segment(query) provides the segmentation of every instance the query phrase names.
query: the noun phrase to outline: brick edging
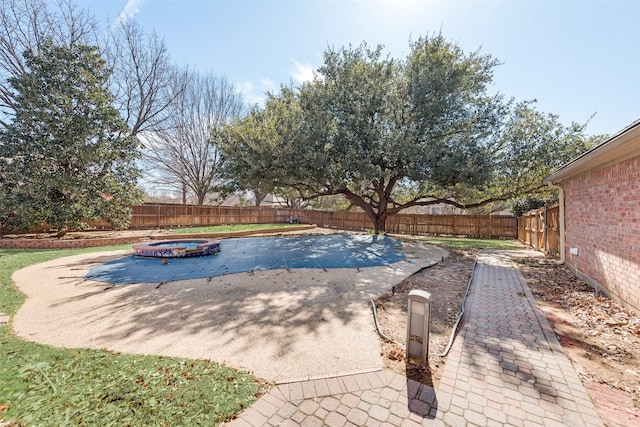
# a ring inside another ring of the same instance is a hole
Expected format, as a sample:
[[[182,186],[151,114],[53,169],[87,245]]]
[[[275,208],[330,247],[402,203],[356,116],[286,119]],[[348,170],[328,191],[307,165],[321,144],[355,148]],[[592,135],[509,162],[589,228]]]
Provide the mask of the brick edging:
[[[52,239],[0,239],[0,249],[72,249],[137,243],[142,241],[176,239],[205,238],[219,238],[240,237],[257,234],[275,234],[285,232],[310,230],[317,227],[314,225],[303,225],[298,227],[240,231],[236,232],[208,233],[200,233],[176,235],[143,236],[127,237],[98,238],[94,239],[75,239],[65,240],[50,238]]]
[[[166,236],[148,236],[145,238],[152,240],[181,239],[208,238],[222,238],[241,237],[258,234],[276,234],[286,232],[302,231],[315,229],[317,225],[302,225],[297,227],[293,227],[269,229],[256,230],[234,231],[214,233],[205,233],[179,234],[171,235],[170,237]]]

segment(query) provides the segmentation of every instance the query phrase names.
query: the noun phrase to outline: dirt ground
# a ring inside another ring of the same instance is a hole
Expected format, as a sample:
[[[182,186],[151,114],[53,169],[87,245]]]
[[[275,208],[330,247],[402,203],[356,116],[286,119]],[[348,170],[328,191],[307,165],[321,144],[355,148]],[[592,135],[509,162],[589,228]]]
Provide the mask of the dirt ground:
[[[594,403],[604,421],[610,426],[640,426],[640,318],[637,313],[628,310],[601,294],[596,294],[594,288],[577,279],[566,267],[556,265],[554,260],[542,257],[532,258],[524,257],[516,261],[539,305],[544,312],[584,385],[594,399]]]
[[[514,259],[584,384],[593,398],[597,408],[607,426],[640,426],[640,317],[634,312],[627,310],[580,281],[565,267],[556,264],[555,260],[541,256],[535,257],[514,255]],[[399,344],[383,342],[383,355],[386,368],[423,383],[438,386],[447,358],[433,355],[444,352],[459,312],[461,300],[468,283],[477,251],[473,250],[464,251],[449,249],[451,255],[436,266],[420,271],[396,286],[394,291],[383,294],[376,300],[380,325],[385,335]],[[406,339],[406,325],[407,293],[413,289],[422,289],[432,294],[432,328],[430,334],[430,359],[428,368],[404,360],[404,343]]]
[[[390,292],[385,293],[375,300],[377,309],[379,323],[384,334],[396,343],[383,341],[382,349],[385,368],[418,381],[431,385],[438,385],[447,358],[438,355],[444,352],[449,342],[452,328],[458,317],[461,302],[469,280],[477,250],[455,250],[447,248],[449,255],[444,261],[432,267],[421,270],[399,284]],[[432,298],[429,361],[428,368],[412,361],[405,363],[404,354],[404,345],[406,341],[406,316],[408,293],[414,289],[420,289],[430,293]]]

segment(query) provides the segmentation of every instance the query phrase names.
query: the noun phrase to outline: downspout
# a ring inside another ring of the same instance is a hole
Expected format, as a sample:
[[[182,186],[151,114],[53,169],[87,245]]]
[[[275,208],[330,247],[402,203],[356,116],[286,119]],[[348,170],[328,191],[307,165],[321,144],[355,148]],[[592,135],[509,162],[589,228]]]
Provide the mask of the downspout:
[[[559,192],[559,206],[560,244],[560,257],[559,264],[564,264],[566,259],[565,258],[565,210],[564,191],[562,186],[553,184],[552,182],[548,182],[549,187],[557,189]]]

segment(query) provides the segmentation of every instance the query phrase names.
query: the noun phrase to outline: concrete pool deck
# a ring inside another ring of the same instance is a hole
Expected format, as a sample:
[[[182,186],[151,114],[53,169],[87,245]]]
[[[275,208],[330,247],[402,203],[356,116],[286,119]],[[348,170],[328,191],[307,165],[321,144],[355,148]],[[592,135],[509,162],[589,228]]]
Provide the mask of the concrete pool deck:
[[[97,348],[136,354],[151,354],[208,359],[252,372],[256,376],[278,383],[374,371],[382,368],[379,339],[375,331],[369,301],[417,271],[447,255],[443,248],[405,243],[401,249],[407,259],[388,266],[354,269],[299,269],[259,271],[209,278],[164,282],[118,285],[84,279],[88,269],[124,255],[126,251],[78,255],[31,266],[13,273],[13,282],[28,298],[13,319],[13,329],[17,335],[35,342],[66,347]]]

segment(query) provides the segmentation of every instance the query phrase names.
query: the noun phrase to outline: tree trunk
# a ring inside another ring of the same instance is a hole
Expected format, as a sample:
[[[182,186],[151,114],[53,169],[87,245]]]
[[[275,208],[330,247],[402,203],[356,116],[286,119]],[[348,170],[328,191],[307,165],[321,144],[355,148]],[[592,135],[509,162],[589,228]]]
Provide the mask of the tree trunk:
[[[342,193],[352,204],[361,208],[373,223],[374,227],[374,234],[386,234],[386,220],[389,215],[385,204],[381,203],[379,204],[384,207],[382,209],[375,209],[375,207],[369,204],[360,196],[348,190]]]
[[[262,202],[266,197],[268,193],[264,193],[257,189],[253,189],[254,196],[255,202],[255,206],[259,208]]]
[[[380,213],[376,213],[376,215],[372,217],[370,216],[371,219],[374,225],[374,233],[378,235],[384,235],[386,232],[386,223],[387,215],[381,215]]]

